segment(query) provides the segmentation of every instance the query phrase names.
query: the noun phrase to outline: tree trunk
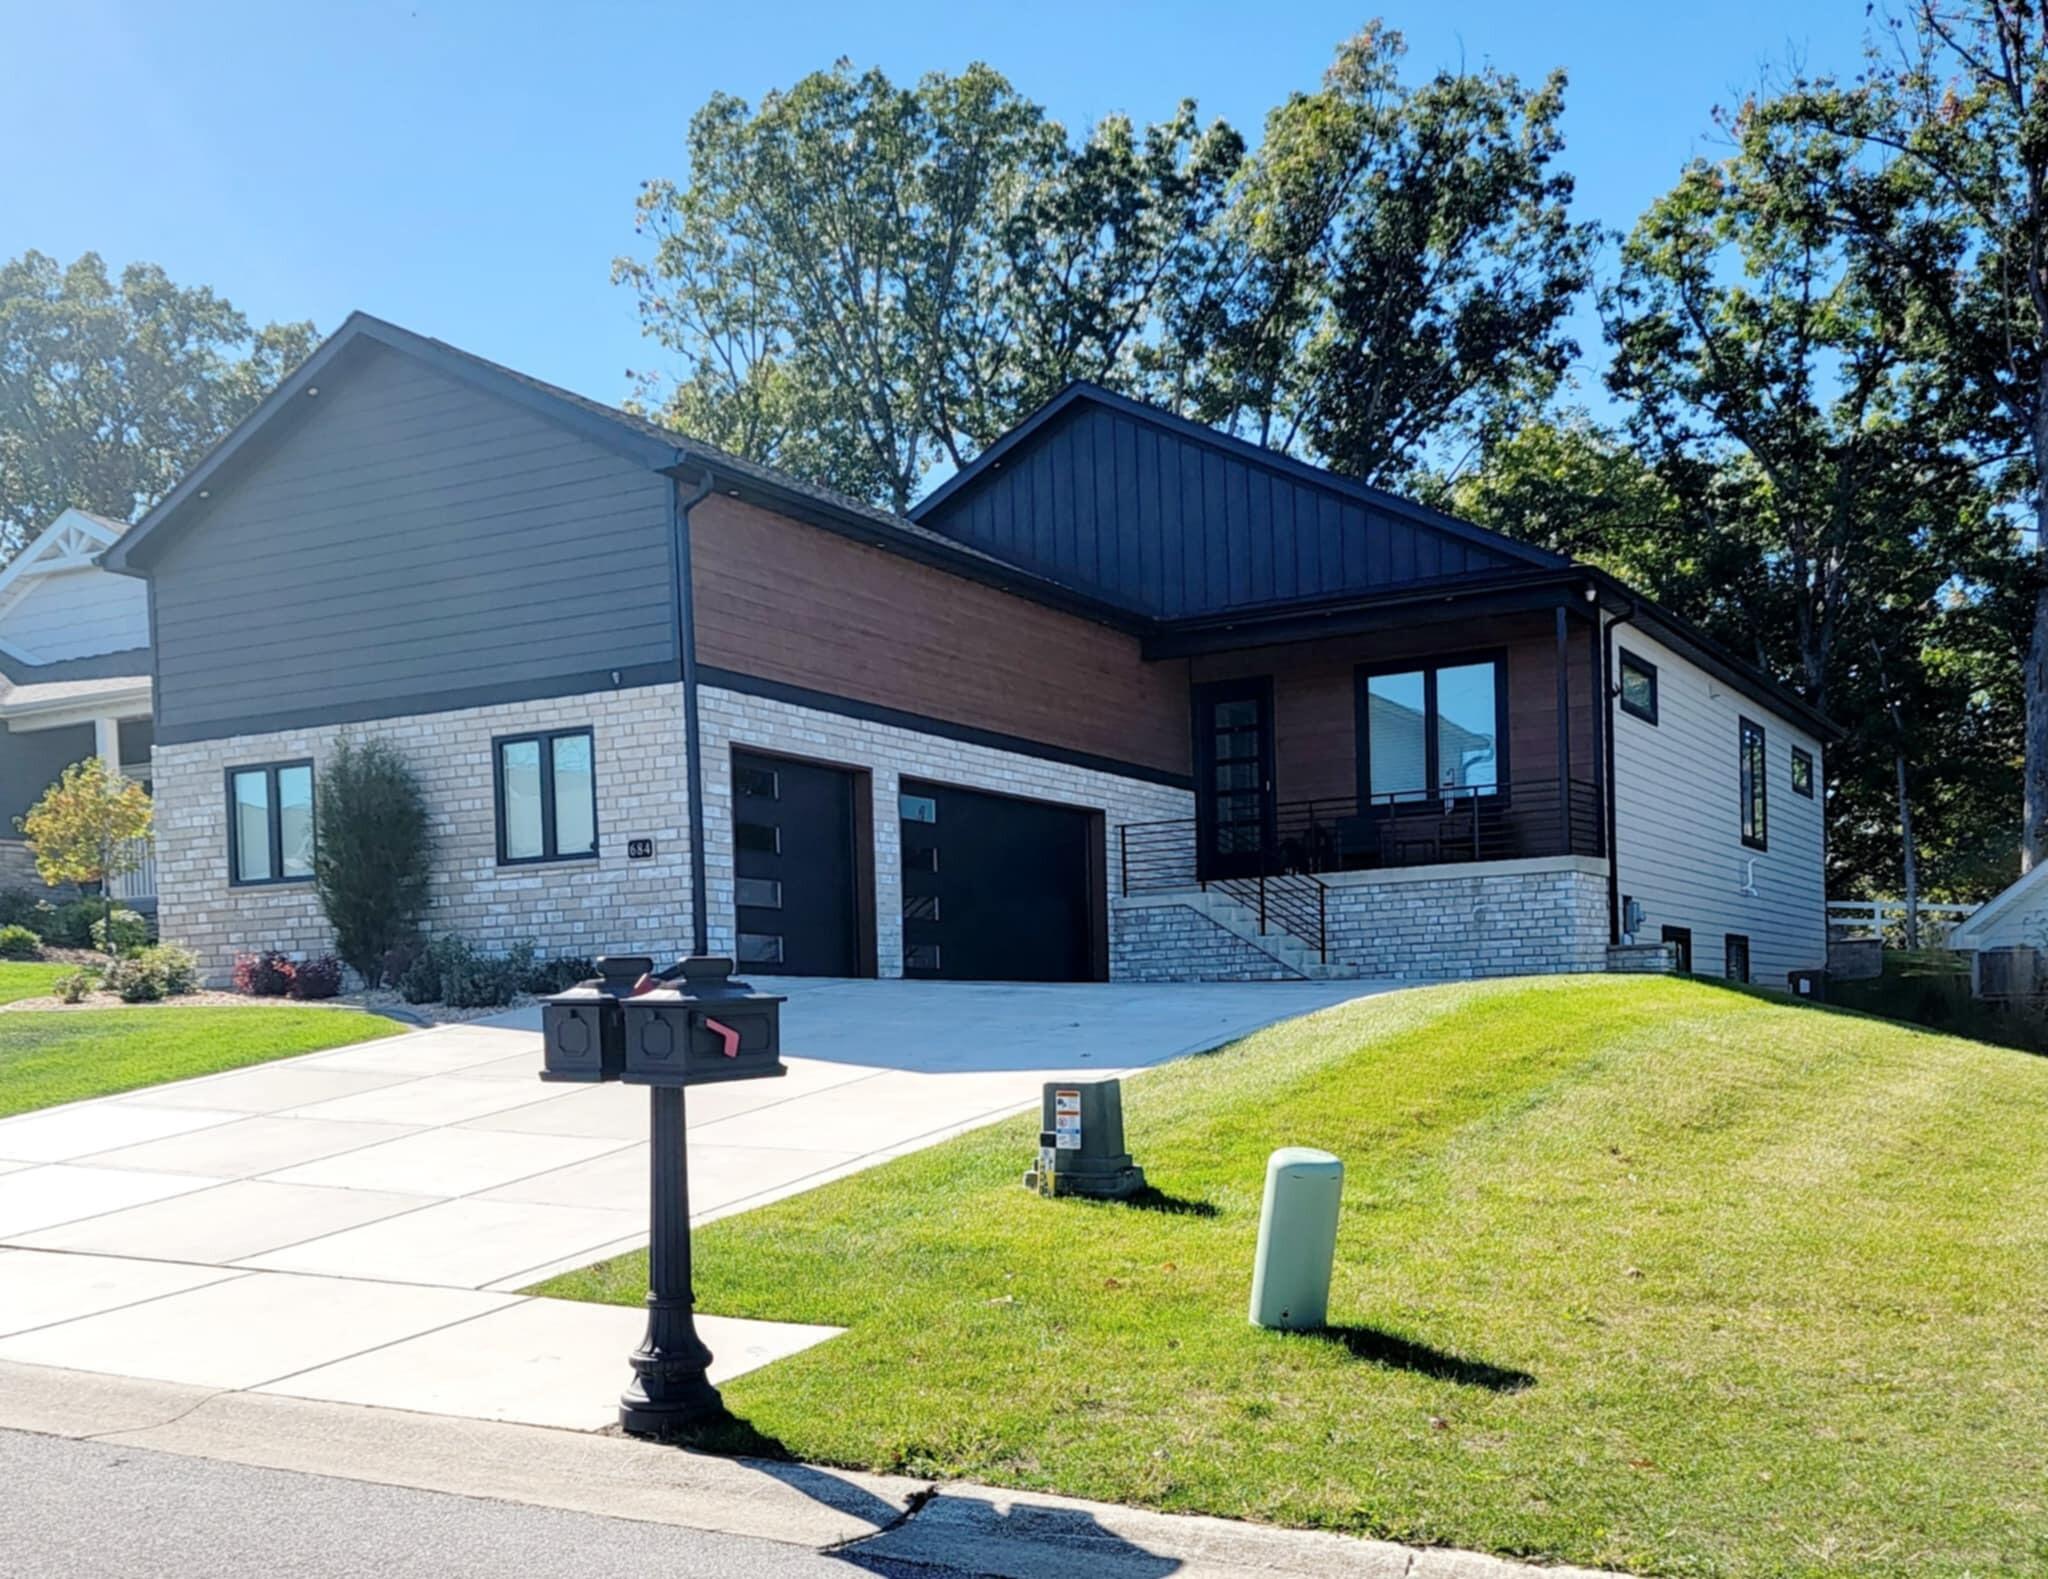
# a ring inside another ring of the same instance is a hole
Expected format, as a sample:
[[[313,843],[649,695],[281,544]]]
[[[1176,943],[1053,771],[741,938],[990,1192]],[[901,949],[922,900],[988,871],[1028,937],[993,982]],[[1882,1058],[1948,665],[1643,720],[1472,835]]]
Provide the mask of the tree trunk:
[[[1898,807],[1900,821],[1905,913],[1905,947],[1916,951],[1920,945],[1919,912],[1919,888],[1916,851],[1908,789],[1908,765],[1905,753],[1901,751],[1895,755]]]
[[[2031,436],[2036,526],[2036,571],[2041,580],[2035,594],[2033,618],[2024,673],[2025,701],[2023,820],[2021,835],[2021,872],[2030,871],[2048,852],[2048,366],[2044,366],[2035,397]]]

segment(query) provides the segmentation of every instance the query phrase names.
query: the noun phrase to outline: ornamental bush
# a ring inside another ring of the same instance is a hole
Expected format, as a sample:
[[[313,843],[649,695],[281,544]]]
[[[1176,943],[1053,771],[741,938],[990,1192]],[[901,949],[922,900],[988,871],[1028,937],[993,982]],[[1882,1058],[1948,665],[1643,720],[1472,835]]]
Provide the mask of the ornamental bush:
[[[57,979],[52,985],[53,994],[64,1004],[80,1004],[101,985],[101,973],[89,967],[83,967]]]
[[[234,988],[237,992],[256,997],[283,997],[290,987],[294,971],[293,961],[278,951],[266,951],[258,954],[237,955],[233,973]]]
[[[115,909],[91,923],[89,931],[93,946],[105,953],[118,956],[133,955],[148,946],[148,923],[142,915],[130,909]]]
[[[343,962],[334,955],[323,955],[300,962],[295,967],[288,991],[291,998],[304,1001],[330,999],[340,994],[343,978]]]
[[[17,960],[33,960],[40,957],[42,950],[42,941],[38,934],[25,925],[9,924],[0,927],[0,959]]]
[[[165,996],[182,996],[192,994],[198,987],[198,960],[194,951],[172,944],[160,944],[143,950],[136,958],[158,974],[162,982]]]
[[[315,884],[324,913],[335,930],[338,956],[370,983],[380,979],[385,954],[415,936],[426,898],[432,850],[425,795],[413,771],[393,745],[376,738],[359,742],[343,736],[320,775],[316,796]]]
[[[84,948],[92,946],[92,925],[104,917],[104,907],[99,900],[77,899],[50,908],[45,925],[38,928],[46,944],[57,947]]]
[[[139,954],[131,957],[116,958],[107,968],[103,980],[104,989],[114,992],[127,1004],[159,1001],[167,995],[165,974],[161,964]]]
[[[16,887],[0,890],[0,925],[19,925],[28,927],[40,936],[45,934],[46,924],[54,908],[47,898],[28,889]]]

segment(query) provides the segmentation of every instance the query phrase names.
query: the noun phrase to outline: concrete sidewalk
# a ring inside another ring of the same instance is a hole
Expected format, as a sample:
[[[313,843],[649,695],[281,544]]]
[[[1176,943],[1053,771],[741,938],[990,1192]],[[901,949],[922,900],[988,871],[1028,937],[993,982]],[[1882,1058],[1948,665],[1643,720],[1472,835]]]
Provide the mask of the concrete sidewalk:
[[[623,1439],[179,1386],[0,1363],[0,1427],[238,1464],[583,1513],[766,1541],[843,1557],[851,1570],[920,1565],[1004,1579],[1467,1579],[1595,1579],[1590,1570],[1533,1566],[1471,1553],[1426,1549],[981,1487],[830,1470],[778,1461],[717,1458]]]
[[[179,1383],[583,1429],[609,1424],[643,1318],[636,1310],[533,1299],[515,1292],[546,1276],[644,1245],[647,1228],[647,1096],[638,1088],[543,1085],[536,1012],[488,1023],[443,1027],[0,1121],[0,1359]],[[785,1019],[788,1077],[696,1089],[688,1094],[692,1218],[700,1222],[807,1189],[1033,1105],[1045,1079],[1140,1069],[1373,989],[1354,983],[1138,987],[791,981]],[[720,1380],[829,1338],[832,1329],[716,1318],[702,1319]]]

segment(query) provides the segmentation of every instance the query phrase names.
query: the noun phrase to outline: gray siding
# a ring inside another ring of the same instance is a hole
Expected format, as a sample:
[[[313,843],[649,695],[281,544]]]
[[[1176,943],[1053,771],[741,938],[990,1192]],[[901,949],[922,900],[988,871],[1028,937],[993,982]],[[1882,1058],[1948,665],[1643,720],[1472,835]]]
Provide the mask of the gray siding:
[[[18,837],[17,819],[27,812],[66,767],[96,755],[94,725],[84,724],[23,732],[0,726],[0,839]]]
[[[474,704],[481,699],[609,687],[610,675],[675,663],[669,521],[671,481],[531,413],[396,353],[380,350],[336,378],[277,444],[232,481],[217,484],[212,507],[168,547],[154,574],[159,739],[198,739],[269,727],[282,718],[340,721]]]
[[[1363,593],[1431,580],[1528,568],[1529,561],[1396,508],[1371,505],[1337,486],[1325,486],[1173,430],[1083,401],[1031,437],[999,465],[920,518],[922,523],[1020,565],[1130,608],[1170,618],[1280,600]]]

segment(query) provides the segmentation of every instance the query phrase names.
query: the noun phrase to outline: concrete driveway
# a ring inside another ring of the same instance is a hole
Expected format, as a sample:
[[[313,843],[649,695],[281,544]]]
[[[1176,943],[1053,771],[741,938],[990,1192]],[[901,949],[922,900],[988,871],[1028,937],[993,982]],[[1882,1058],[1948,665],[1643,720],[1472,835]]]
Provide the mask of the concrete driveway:
[[[517,1296],[536,1279],[644,1244],[647,1226],[647,1096],[641,1089],[540,1084],[537,1010],[484,1023],[445,1027],[0,1121],[0,1360],[447,1413],[585,1427],[605,1424],[641,1319],[636,1312]],[[694,1089],[688,1096],[692,1217],[699,1222],[789,1195],[1033,1105],[1046,1078],[1134,1071],[1375,989],[1359,982],[1131,987],[790,980],[784,1021],[787,1078]],[[829,1337],[830,1329],[707,1318],[704,1333],[727,1376]]]

